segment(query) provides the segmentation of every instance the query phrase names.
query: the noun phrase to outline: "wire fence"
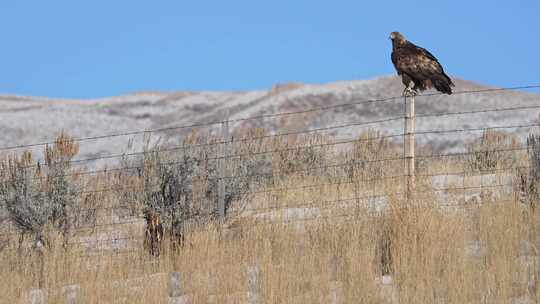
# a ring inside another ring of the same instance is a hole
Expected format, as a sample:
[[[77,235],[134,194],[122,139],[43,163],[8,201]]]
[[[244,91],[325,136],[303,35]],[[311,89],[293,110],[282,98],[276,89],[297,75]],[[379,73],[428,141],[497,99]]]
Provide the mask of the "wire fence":
[[[114,153],[85,158],[62,158],[61,163],[65,170],[55,171],[56,162],[26,163],[4,162],[0,169],[3,205],[21,195],[26,199],[25,204],[32,204],[29,184],[36,184],[37,193],[47,191],[55,181],[67,181],[76,185],[67,192],[80,205],[64,217],[65,223],[71,223],[69,246],[84,246],[88,249],[112,249],[117,252],[130,249],[144,239],[145,209],[154,208],[166,213],[172,208],[189,209],[184,221],[218,219],[225,223],[248,218],[262,224],[279,224],[320,220],[358,218],[358,214],[378,214],[393,201],[407,201],[413,193],[413,198],[420,200],[428,194],[435,200],[430,207],[444,208],[451,207],[468,208],[481,201],[505,202],[516,201],[530,186],[531,171],[538,169],[530,154],[536,149],[522,138],[510,133],[519,129],[532,135],[539,125],[537,120],[475,127],[437,128],[415,131],[414,136],[438,136],[471,134],[476,139],[449,152],[430,149],[428,145],[418,145],[419,152],[415,157],[415,186],[412,193],[406,183],[411,176],[407,171],[402,145],[410,134],[404,130],[399,132],[374,131],[384,124],[405,121],[405,112],[372,120],[343,122],[327,126],[272,133],[258,133],[234,138],[228,131],[230,124],[252,120],[259,121],[316,112],[359,105],[403,102],[402,96],[381,99],[363,100],[297,111],[270,114],[161,128],[74,138],[70,142],[94,142],[106,139],[184,129],[194,130],[217,125],[223,130],[222,135],[186,141],[179,145],[160,146],[127,153]],[[422,113],[414,117],[421,120],[427,118],[469,120],[471,115],[520,111],[540,111],[540,105],[505,106],[466,111]],[[507,88],[461,91],[453,95],[486,93],[499,94],[518,89],[540,88],[540,84]],[[38,143],[0,147],[0,151],[14,151],[40,147],[54,147],[58,142],[51,140]],[[7,226],[0,233],[0,240],[22,234],[16,224]],[[119,165],[109,168],[92,168],[86,165],[97,160],[117,160]],[[358,131],[357,127],[367,128],[355,136],[343,138],[332,137],[331,132],[347,130]],[[14,186],[23,183],[28,193],[17,193]],[[6,209],[5,223],[10,222],[9,214],[15,212],[12,206]],[[441,93],[419,95],[426,100]],[[135,229],[138,233],[127,233],[128,229]]]

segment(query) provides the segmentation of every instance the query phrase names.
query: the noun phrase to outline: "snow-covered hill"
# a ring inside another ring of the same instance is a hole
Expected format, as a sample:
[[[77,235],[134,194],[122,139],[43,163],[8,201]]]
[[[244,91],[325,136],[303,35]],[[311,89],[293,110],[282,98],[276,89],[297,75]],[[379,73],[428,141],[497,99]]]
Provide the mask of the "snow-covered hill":
[[[293,83],[277,85],[267,90],[239,92],[175,92],[171,93],[143,92],[122,96],[90,100],[74,100],[0,95],[0,147],[5,147],[50,141],[63,129],[75,137],[87,137],[124,132],[170,127],[223,120],[228,117],[234,119],[285,112],[291,112],[360,101],[400,96],[404,86],[395,75],[368,80],[344,81],[318,85]],[[301,114],[240,121],[230,124],[233,132],[242,128],[263,127],[273,132],[282,132],[380,120],[403,115],[403,98],[385,102],[361,103],[351,106],[330,108]],[[521,106],[540,106],[540,94],[511,91],[499,91],[470,94],[420,96],[416,98],[416,114],[470,111]],[[474,114],[428,117],[418,117],[416,127],[417,131],[485,127],[534,123],[538,117],[540,109],[478,113]],[[82,158],[125,152],[129,139],[141,142],[142,135],[133,135],[86,141],[81,142]],[[468,133],[416,135],[418,144],[429,143],[441,150],[457,149],[466,140],[480,133]],[[354,137],[367,128],[374,127],[388,134],[402,133],[403,129],[403,120],[396,120],[385,123],[328,130],[328,134],[343,138]],[[156,133],[160,137],[176,140],[191,132],[191,128],[181,128]],[[456,79],[455,92],[489,88],[467,81]],[[198,129],[218,132],[220,125],[214,125]],[[523,136],[531,130],[523,128],[509,131],[517,131]]]

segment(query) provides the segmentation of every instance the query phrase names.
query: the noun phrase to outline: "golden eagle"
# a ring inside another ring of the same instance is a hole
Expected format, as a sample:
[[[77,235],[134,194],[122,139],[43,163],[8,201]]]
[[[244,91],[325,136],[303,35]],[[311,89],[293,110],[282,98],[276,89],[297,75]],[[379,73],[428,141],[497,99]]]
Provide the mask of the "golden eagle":
[[[405,95],[415,94],[426,89],[433,87],[442,93],[451,94],[453,83],[449,76],[445,74],[443,68],[436,58],[428,51],[406,40],[405,37],[398,32],[393,32],[389,35],[392,42],[392,51],[391,58],[398,74],[402,76],[402,82],[406,87],[403,93]]]

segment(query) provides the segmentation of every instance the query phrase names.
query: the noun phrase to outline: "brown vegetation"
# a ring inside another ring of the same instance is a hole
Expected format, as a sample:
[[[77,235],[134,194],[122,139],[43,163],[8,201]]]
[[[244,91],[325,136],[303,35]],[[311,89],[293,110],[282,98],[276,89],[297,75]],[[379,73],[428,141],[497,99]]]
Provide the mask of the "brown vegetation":
[[[122,165],[131,168],[120,172],[103,172],[83,179],[80,172],[71,167],[63,173],[64,185],[46,189],[71,189],[76,186],[78,191],[72,206],[93,210],[95,221],[78,222],[65,231],[62,225],[48,228],[46,249],[39,252],[23,244],[15,247],[21,227],[0,235],[0,241],[9,244],[0,250],[0,292],[3,298],[23,301],[33,287],[47,288],[50,303],[62,302],[62,285],[79,284],[88,303],[150,303],[167,301],[169,272],[180,271],[188,276],[185,289],[195,303],[207,303],[209,293],[216,295],[218,303],[237,303],[246,300],[248,266],[258,266],[257,294],[263,303],[327,303],[334,293],[344,303],[506,303],[518,297],[540,299],[539,276],[540,214],[529,204],[523,204],[515,193],[499,187],[474,190],[482,194],[472,204],[464,188],[477,186],[471,177],[463,178],[460,183],[447,182],[442,192],[429,177],[438,173],[456,172],[456,168],[469,168],[470,160],[467,155],[450,160],[434,159],[422,164],[417,180],[418,193],[410,200],[404,200],[404,180],[401,161],[378,161],[400,157],[400,146],[379,138],[380,134],[372,130],[347,145],[330,145],[333,139],[316,136],[277,138],[260,131],[237,138],[230,146],[226,176],[232,176],[225,185],[230,204],[224,224],[217,222],[212,208],[216,202],[217,181],[224,176],[215,161],[221,159],[217,145],[205,145],[213,140],[195,137],[185,149],[149,148],[137,159],[125,159]],[[30,154],[6,160],[2,169],[22,170],[35,163]],[[490,168],[527,163],[531,153],[516,154],[517,161],[507,162],[507,157],[474,168]],[[59,140],[49,159],[72,160],[76,149],[63,149],[66,139]],[[36,170],[35,166],[27,175],[2,175],[2,183],[9,185],[13,177],[30,184]],[[515,168],[493,174],[497,181],[517,172]],[[208,284],[209,273],[215,283]]]

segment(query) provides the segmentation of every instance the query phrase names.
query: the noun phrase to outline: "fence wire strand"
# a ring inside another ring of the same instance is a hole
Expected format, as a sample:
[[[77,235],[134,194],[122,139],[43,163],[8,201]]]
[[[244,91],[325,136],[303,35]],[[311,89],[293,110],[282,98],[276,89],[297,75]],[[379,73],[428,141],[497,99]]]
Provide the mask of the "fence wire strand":
[[[362,158],[357,156],[348,161],[291,169],[274,169],[271,162],[267,173],[261,169],[249,174],[218,174],[206,176],[205,182],[242,179],[251,181],[247,190],[231,192],[246,201],[260,200],[259,205],[238,207],[234,216],[246,216],[265,224],[291,223],[342,218],[360,220],[354,210],[366,210],[367,214],[377,215],[374,203],[391,204],[390,200],[405,200],[407,192],[403,182],[410,176],[406,174],[390,174],[386,172],[380,176],[360,176],[354,171],[375,164],[400,171],[408,158],[403,156],[390,156],[377,152],[375,157]],[[378,133],[374,136],[339,139],[323,142],[307,142],[290,146],[288,141],[283,142],[286,147],[235,153],[233,145],[275,139],[284,139],[288,136],[319,133],[395,122],[405,119],[404,114],[393,117],[342,123],[330,126],[298,130],[250,137],[217,139],[203,143],[183,144],[150,150],[102,155],[94,157],[69,160],[65,164],[81,166],[81,171],[43,177],[35,176],[30,180],[65,178],[117,173],[105,182],[106,187],[92,187],[85,185],[73,194],[80,196],[112,192],[116,195],[132,195],[136,199],[124,201],[120,206],[100,206],[79,210],[79,214],[65,219],[69,221],[78,219],[83,212],[104,213],[110,212],[111,222],[95,222],[73,228],[73,233],[94,232],[108,228],[117,229],[121,226],[145,225],[146,220],[139,210],[131,210],[124,220],[115,220],[112,214],[143,203],[146,198],[142,194],[162,191],[160,182],[152,183],[144,181],[137,174],[146,168],[144,163],[110,168],[87,170],[84,164],[94,161],[113,159],[125,159],[133,157],[227,145],[232,153],[215,150],[215,156],[206,156],[205,161],[225,162],[229,167],[247,158],[259,157],[291,152],[305,153],[308,149],[329,147],[337,149],[333,153],[341,152],[339,146],[390,140],[395,144],[408,134],[404,133],[388,134]],[[415,196],[424,194],[460,192],[465,199],[465,193],[502,189],[498,194],[502,197],[506,189],[516,190],[518,173],[534,169],[530,166],[514,164],[510,166],[475,170],[445,170],[438,172],[419,170],[414,174],[419,180],[419,186],[412,192]],[[396,102],[404,97],[395,97],[362,100],[328,106],[310,108],[305,110],[259,115],[248,117],[197,123],[147,130],[140,130],[85,137],[74,138],[73,142],[95,141],[104,139],[184,129],[194,129],[253,120],[260,120],[374,103]],[[493,130],[513,130],[539,127],[538,122],[449,129],[433,129],[414,131],[418,136],[482,132]],[[417,161],[465,157],[490,153],[501,153],[526,151],[530,149],[530,145],[514,145],[509,147],[441,153],[421,154],[415,156]],[[416,114],[416,118],[442,117],[540,109],[540,105],[529,105],[464,111]],[[103,243],[108,244],[142,240],[143,236],[121,236],[101,239],[90,239],[68,242],[68,246],[98,246]],[[463,178],[463,186],[435,187],[434,177],[457,176]],[[540,88],[540,84],[507,88],[461,91],[453,94],[472,94],[509,91],[520,89]],[[486,174],[505,174],[512,179],[510,183],[484,183],[483,178]],[[6,151],[40,146],[55,145],[54,141],[0,147],[0,151]],[[318,177],[323,181],[307,184],[303,178],[301,185],[291,185],[289,180],[298,176]],[[124,173],[140,178],[134,184],[117,183]],[[319,214],[312,217],[295,218],[289,215],[292,209],[303,209],[307,215]],[[470,207],[464,200],[461,204],[438,201],[436,207]],[[480,185],[465,185],[465,178],[475,176],[481,177]],[[20,231],[16,230],[0,233],[0,239],[18,235]],[[181,164],[183,160],[161,162],[163,166],[173,166]],[[441,93],[430,93],[416,96],[420,98],[441,95]],[[334,175],[319,176],[316,172],[329,172],[334,169]],[[194,186],[194,179],[188,179],[183,186]],[[313,196],[318,195],[319,199],[305,199],[306,192]],[[338,199],[326,199],[330,192],[338,195]],[[337,174],[335,170],[344,168],[353,173],[349,175],[343,171]],[[28,169],[48,166],[35,164],[23,168]],[[303,200],[293,199],[297,192],[301,192]],[[386,189],[384,184],[391,184],[397,192]],[[253,182],[263,178],[268,179],[263,182]],[[4,179],[1,184],[13,181]]]

